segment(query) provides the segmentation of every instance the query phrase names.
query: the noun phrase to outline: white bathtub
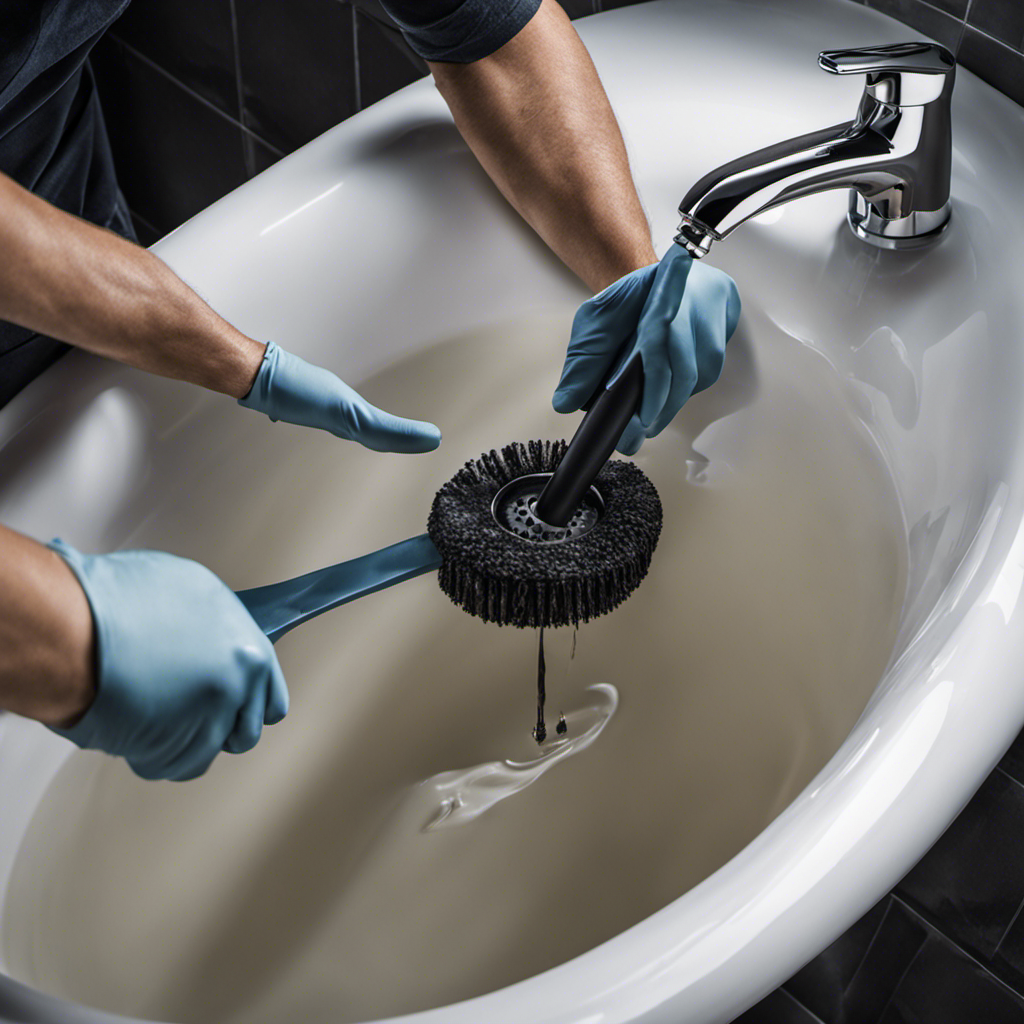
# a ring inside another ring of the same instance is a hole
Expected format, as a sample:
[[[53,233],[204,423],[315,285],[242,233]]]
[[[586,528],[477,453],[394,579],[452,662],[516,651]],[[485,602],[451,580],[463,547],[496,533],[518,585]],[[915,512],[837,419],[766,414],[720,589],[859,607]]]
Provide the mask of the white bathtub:
[[[959,70],[954,99],[953,222],[939,247],[914,254],[881,253],[857,243],[845,226],[846,195],[837,193],[801,201],[717,244],[710,259],[738,281],[748,319],[769,323],[824,356],[889,465],[909,532],[909,578],[895,649],[863,712],[826,765],[753,841],[684,895],[621,934],[536,977],[471,1000],[402,1018],[422,1024],[726,1023],[783,981],[853,923],[917,861],[967,801],[1024,724],[1024,626],[1020,598],[1024,574],[1024,271],[1024,112],[968,73]],[[330,367],[355,386],[441,338],[570,308],[586,294],[505,205],[473,161],[430,82],[421,82],[364,111],[240,188],[157,244],[154,250],[238,328]],[[914,39],[917,34],[868,9],[838,0],[718,0],[660,0],[578,22],[617,112],[659,251],[671,241],[680,196],[704,172],[735,155],[852,116],[861,82],[822,75],[816,65],[819,49]],[[58,534],[85,550],[109,550],[128,543],[185,489],[196,488],[195,518],[165,527],[168,548],[188,550],[193,531],[208,531],[196,549],[211,559],[252,541],[244,521],[234,523],[231,494],[259,492],[224,453],[274,429],[224,399],[75,353],[61,361],[0,412],[0,518],[41,540]],[[36,725],[3,715],[0,731],[0,898],[38,803],[71,748]],[[387,509],[357,537],[325,540],[260,560],[228,581],[237,588],[279,579],[420,531],[426,508],[413,502]],[[115,1018],[61,1001],[0,975],[0,1020],[100,1022]],[[218,473],[226,505],[213,508],[210,473]],[[477,451],[452,452],[453,466],[502,438],[486,438]],[[430,418],[429,394],[417,408],[395,411]],[[323,530],[298,516],[297,532]]]

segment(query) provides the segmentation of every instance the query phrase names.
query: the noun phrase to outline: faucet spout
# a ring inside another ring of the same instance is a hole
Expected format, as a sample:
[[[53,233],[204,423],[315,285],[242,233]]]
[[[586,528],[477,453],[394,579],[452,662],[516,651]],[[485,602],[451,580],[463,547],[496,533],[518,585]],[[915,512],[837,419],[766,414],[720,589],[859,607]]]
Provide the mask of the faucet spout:
[[[850,222],[858,236],[886,248],[903,248],[931,241],[948,223],[951,150],[949,106],[953,75],[953,60],[943,48],[924,43],[900,45],[939,53],[932,71],[915,66],[913,74],[928,79],[929,88],[911,88],[900,80],[901,68],[895,65],[900,47],[878,47],[860,51],[833,51],[822,54],[818,63],[835,73],[848,73],[852,52],[863,58],[856,70],[864,71],[863,54],[874,58],[858,114],[853,120],[769,146],[728,162],[700,179],[687,193],[679,207],[681,222],[676,240],[698,258],[707,254],[712,241],[722,240],[745,221],[769,209],[812,194],[836,188],[851,189]]]

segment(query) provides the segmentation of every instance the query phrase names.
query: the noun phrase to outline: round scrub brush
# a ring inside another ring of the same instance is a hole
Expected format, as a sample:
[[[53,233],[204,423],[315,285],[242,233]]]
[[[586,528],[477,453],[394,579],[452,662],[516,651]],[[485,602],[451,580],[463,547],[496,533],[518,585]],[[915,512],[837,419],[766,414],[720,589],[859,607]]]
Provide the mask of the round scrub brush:
[[[641,398],[644,376],[639,356],[632,357],[612,384],[598,389],[572,442],[513,444],[470,463],[437,492],[428,521],[428,532],[442,558],[438,583],[454,602],[483,620],[523,627],[574,625],[611,611],[633,592],[646,575],[662,524],[662,507],[655,487],[633,463],[607,461]]]
[[[441,557],[438,585],[457,605],[486,621],[525,627],[559,626],[582,623],[612,610],[634,591],[646,575],[662,524],[662,507],[656,490],[640,469],[630,462],[612,461],[602,467],[566,525],[556,528],[535,517],[537,499],[568,451],[565,442],[536,442],[516,443],[486,454],[468,464],[437,491],[428,520],[428,533]]]
[[[333,607],[437,568],[440,588],[460,607],[488,622],[526,627],[577,625],[613,610],[637,588],[647,572],[662,526],[662,507],[655,487],[634,463],[608,460],[641,396],[644,374],[635,356],[611,386],[599,389],[571,443],[534,441],[512,444],[467,463],[436,493],[429,516],[427,533],[354,560],[238,595],[273,641],[293,627]]]

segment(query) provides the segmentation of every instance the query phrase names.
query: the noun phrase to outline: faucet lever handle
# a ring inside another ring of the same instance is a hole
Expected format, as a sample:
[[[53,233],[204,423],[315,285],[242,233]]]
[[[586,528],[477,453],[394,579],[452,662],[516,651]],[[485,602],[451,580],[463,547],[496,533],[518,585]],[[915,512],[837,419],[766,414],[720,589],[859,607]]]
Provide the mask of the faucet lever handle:
[[[955,72],[955,60],[949,50],[937,43],[915,42],[823,51],[819,54],[818,63],[821,68],[833,74],[865,74],[868,78],[864,89],[880,102],[897,106],[917,106],[939,99]]]

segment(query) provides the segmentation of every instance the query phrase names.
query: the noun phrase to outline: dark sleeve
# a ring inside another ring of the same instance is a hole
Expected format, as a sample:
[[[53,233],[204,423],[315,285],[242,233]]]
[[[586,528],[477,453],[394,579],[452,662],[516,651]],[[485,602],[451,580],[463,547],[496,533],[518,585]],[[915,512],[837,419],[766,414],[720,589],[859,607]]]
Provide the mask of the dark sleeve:
[[[425,60],[468,63],[488,56],[510,40],[525,26],[539,7],[541,0],[380,0],[381,5],[399,27],[412,49]]]

